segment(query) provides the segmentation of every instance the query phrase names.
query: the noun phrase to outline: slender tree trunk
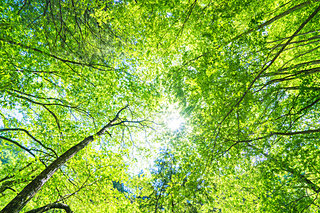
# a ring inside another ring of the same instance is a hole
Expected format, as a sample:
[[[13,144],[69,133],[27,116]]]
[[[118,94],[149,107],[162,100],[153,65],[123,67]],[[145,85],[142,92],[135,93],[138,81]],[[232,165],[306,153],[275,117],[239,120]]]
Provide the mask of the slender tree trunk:
[[[59,168],[81,150],[94,140],[94,136],[90,136],[89,136],[74,146],[72,147],[59,157],[53,162],[45,169],[30,183],[26,187],[9,203],[5,207],[5,208],[0,211],[0,213],[17,213],[21,211],[24,207],[36,194],[41,188],[53,175]],[[126,106],[119,111],[113,120],[112,120],[98,132],[94,135],[96,136],[100,136],[104,134],[107,130],[107,129],[111,127],[119,124],[124,122],[115,123],[119,118],[119,113],[129,106]]]

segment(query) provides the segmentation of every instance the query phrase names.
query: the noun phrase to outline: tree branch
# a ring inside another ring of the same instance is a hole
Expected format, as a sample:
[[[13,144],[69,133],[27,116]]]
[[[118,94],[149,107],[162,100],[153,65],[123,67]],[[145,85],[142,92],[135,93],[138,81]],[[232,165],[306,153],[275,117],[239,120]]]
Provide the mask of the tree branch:
[[[25,212],[28,213],[42,213],[47,211],[51,209],[61,209],[65,210],[66,213],[73,213],[71,209],[67,204],[59,203],[53,203],[49,204],[45,206],[35,209]]]
[[[40,141],[33,136],[33,135],[29,133],[30,132],[26,130],[21,128],[2,128],[1,130],[0,128],[0,132],[9,131],[20,131],[24,132],[31,138],[35,141],[41,146],[46,149],[51,151],[56,155],[54,156],[58,157],[57,153],[51,148],[46,146]]]
[[[115,117],[106,125],[99,131],[95,134],[87,137],[77,144],[72,147],[64,153],[54,161],[46,168],[30,183],[13,199],[0,211],[0,213],[17,213],[21,211],[24,207],[36,194],[42,187],[53,175],[57,170],[76,154],[94,140],[96,136],[102,136],[107,130],[109,128],[113,126],[118,125],[123,122],[115,123],[119,118],[120,113],[128,107],[128,105],[118,111]]]
[[[0,139],[2,139],[14,144],[22,149],[26,151],[31,155],[34,157],[35,157],[35,156],[30,149],[27,148],[23,146],[17,142],[11,139],[1,136],[0,135]]]

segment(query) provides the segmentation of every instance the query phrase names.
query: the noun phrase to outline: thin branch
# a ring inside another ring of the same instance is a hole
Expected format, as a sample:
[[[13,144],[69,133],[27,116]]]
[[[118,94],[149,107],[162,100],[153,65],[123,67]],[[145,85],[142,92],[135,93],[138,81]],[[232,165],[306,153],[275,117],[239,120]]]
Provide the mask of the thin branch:
[[[120,113],[128,107],[128,105],[118,111],[115,117],[106,125],[99,131],[95,134],[87,137],[69,149],[60,156],[47,167],[38,175],[35,178],[32,182],[31,182],[14,198],[0,211],[0,213],[17,213],[22,210],[27,203],[31,200],[42,187],[53,175],[58,169],[68,161],[75,155],[93,141],[94,141],[97,136],[102,136],[106,132],[108,128],[109,128],[120,124],[124,122],[114,123],[119,119]]]
[[[320,129],[315,129],[313,130],[306,130],[302,131],[288,132],[274,132],[270,134],[272,135],[282,135],[287,136],[296,135],[311,134],[320,132]]]
[[[57,158],[58,156],[57,154],[52,148],[48,147],[42,143],[42,142],[37,139],[26,130],[21,128],[2,128],[1,130],[0,128],[0,132],[9,131],[20,131],[24,132],[31,138],[35,141],[41,146],[46,149],[52,151],[55,155]]]
[[[73,213],[71,209],[67,204],[61,203],[53,203],[49,204],[45,206],[35,209],[25,212],[28,213],[42,213],[48,211],[52,209],[61,209],[65,210],[66,213]]]
[[[273,64],[283,51],[286,47],[291,41],[304,27],[319,11],[320,10],[320,6],[318,6],[315,10],[299,27],[294,33],[287,41],[284,45],[277,53],[271,61],[266,64],[263,68],[253,80],[250,84],[249,86],[241,97],[236,103],[222,120],[220,123],[221,125],[225,120],[233,111],[235,107],[239,105],[244,98],[248,93],[251,88],[252,88],[254,84],[267,69]]]
[[[77,65],[81,66],[85,66],[93,68],[96,68],[93,66],[104,67],[105,67],[109,69],[110,70],[114,70],[111,67],[103,64],[89,64],[81,62],[75,61],[70,60],[61,58],[57,56],[46,52],[36,48],[17,42],[1,38],[0,37],[0,41],[1,41],[14,45],[37,52],[41,54],[43,54],[53,58],[64,63],[68,63]],[[96,69],[98,69],[97,67]]]
[[[36,157],[34,153],[33,155],[33,152],[29,149],[23,146],[17,142],[11,139],[1,136],[0,135],[0,139],[6,140],[7,141],[13,144],[14,144],[20,148],[26,151],[31,155],[34,157]]]
[[[255,28],[248,30],[245,32],[235,37],[230,41],[233,41],[239,39],[241,37],[249,34],[255,30],[257,30],[261,29],[286,16],[295,11],[311,4],[312,4],[312,1],[307,1],[293,7],[282,13],[270,19],[264,23],[260,25]],[[292,40],[292,37],[290,37],[289,40]],[[295,33],[295,35],[293,37],[297,35]],[[315,0],[317,1],[319,0]]]

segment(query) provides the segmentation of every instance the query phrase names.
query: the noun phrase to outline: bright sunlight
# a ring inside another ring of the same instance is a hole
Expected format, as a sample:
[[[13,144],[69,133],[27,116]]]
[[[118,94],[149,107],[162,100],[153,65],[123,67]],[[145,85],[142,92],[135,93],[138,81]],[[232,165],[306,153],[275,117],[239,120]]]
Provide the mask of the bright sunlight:
[[[180,113],[175,113],[170,115],[167,121],[167,126],[170,130],[175,131],[179,129],[180,129],[184,122],[184,119],[178,114]]]

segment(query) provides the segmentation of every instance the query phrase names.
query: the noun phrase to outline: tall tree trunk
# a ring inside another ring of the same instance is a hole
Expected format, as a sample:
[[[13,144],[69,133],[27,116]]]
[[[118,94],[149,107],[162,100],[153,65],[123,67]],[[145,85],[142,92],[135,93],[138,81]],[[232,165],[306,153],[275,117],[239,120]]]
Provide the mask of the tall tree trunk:
[[[41,188],[53,175],[59,168],[76,154],[94,140],[94,136],[90,136],[89,136],[74,146],[72,147],[59,157],[53,162],[45,169],[30,183],[10,202],[0,211],[0,213],[17,213],[21,211],[24,207],[36,194]],[[113,120],[112,120],[99,131],[94,135],[97,136],[101,136],[106,132],[108,128],[109,128],[120,124],[124,122],[115,123],[119,118],[121,112],[129,106],[126,106],[120,110],[117,114]]]

